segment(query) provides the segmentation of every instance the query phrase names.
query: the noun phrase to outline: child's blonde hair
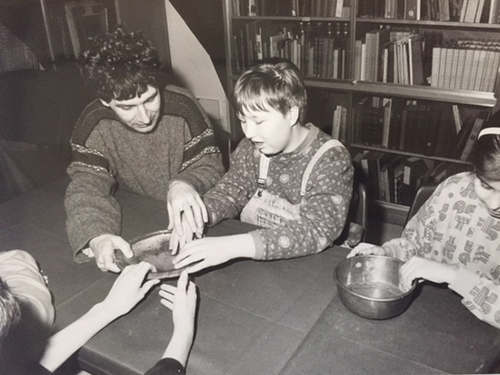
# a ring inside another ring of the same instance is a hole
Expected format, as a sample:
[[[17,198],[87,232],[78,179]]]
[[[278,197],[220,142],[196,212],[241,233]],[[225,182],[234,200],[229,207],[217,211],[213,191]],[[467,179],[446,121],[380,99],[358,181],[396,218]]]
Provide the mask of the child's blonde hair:
[[[303,81],[296,66],[290,62],[285,61],[274,63],[265,63],[254,66],[243,73],[238,79],[234,88],[234,101],[236,112],[239,117],[250,111],[267,111],[271,108],[280,112],[285,116],[295,105],[299,110],[299,123],[302,123],[307,102],[307,95]]]

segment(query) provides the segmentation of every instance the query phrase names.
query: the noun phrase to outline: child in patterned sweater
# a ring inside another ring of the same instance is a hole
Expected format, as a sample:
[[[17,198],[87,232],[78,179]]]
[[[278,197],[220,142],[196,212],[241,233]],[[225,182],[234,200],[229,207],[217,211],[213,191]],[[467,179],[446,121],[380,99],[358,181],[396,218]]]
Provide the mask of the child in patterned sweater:
[[[353,169],[349,152],[339,141],[335,140],[310,123],[304,124],[303,120],[307,97],[305,87],[296,67],[288,61],[258,65],[244,72],[235,83],[234,95],[236,111],[246,138],[241,141],[232,156],[230,169],[216,185],[203,196],[209,218],[208,225],[213,225],[225,219],[239,217],[242,221],[262,227],[248,233],[217,237],[208,237],[190,242],[193,233],[199,233],[203,228],[192,228],[186,215],[183,235],[175,233],[171,246],[174,250],[179,242],[183,248],[174,262],[177,268],[187,266],[190,273],[238,258],[265,260],[289,258],[314,254],[330,246],[343,230],[352,193]]]
[[[423,279],[438,283],[448,283],[448,287],[463,297],[462,303],[477,317],[500,329],[500,151],[500,127],[485,127],[479,134],[473,157],[474,172],[460,173],[450,177],[439,185],[433,194],[408,223],[404,229],[401,237],[388,241],[380,247],[368,244],[361,244],[352,250],[348,256],[360,254],[372,254],[394,256],[406,262],[400,271],[403,287],[409,287],[415,279]],[[499,125],[499,121],[494,119],[489,121],[489,125]]]

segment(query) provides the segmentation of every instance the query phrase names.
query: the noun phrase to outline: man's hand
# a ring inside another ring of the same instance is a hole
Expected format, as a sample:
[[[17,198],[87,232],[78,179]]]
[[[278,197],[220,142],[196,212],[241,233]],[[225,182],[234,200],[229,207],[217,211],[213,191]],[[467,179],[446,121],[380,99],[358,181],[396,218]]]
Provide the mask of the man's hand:
[[[174,181],[170,184],[167,196],[167,206],[169,222],[168,229],[173,231],[174,242],[178,238],[177,245],[183,241],[191,241],[194,236],[201,238],[205,224],[208,220],[208,214],[204,203],[196,190],[192,186],[185,182],[181,181]],[[173,244],[169,247],[175,251]]]
[[[118,276],[108,294],[101,304],[104,306],[104,310],[117,317],[128,313],[138,302],[142,300],[148,291],[155,285],[159,283],[159,280],[151,280],[144,282],[144,280],[148,272],[152,270],[151,264],[142,261],[141,263],[127,266],[123,269],[122,273]]]
[[[450,283],[455,279],[458,268],[458,266],[438,262],[419,257],[414,256],[403,265],[400,270],[400,285],[403,290],[410,290],[413,280],[418,279],[424,279],[436,283]]]
[[[116,249],[119,250],[128,258],[132,257],[133,253],[129,243],[119,236],[111,234],[103,234],[92,239],[89,244],[95,258],[98,268],[104,271],[120,272],[119,268],[115,263],[114,253]]]

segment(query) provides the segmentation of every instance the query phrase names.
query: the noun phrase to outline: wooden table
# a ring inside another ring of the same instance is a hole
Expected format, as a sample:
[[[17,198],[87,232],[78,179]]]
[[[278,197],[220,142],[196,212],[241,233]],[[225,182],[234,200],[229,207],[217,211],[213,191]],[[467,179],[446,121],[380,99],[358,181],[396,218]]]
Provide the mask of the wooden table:
[[[345,257],[346,250],[336,246],[317,255],[292,260],[267,262],[239,261],[196,275],[195,281],[199,287],[200,299],[196,337],[188,365],[188,375],[233,374],[378,374],[399,373],[486,372],[500,352],[499,331],[480,321],[462,306],[458,297],[450,290],[427,286],[403,315],[387,321],[373,321],[360,318],[349,312],[338,299],[333,273],[336,264]],[[68,324],[105,296],[116,276],[100,272],[93,262],[82,264],[73,263],[64,228],[63,198],[66,181],[59,181],[0,205],[0,237],[2,249],[21,248],[29,251],[37,258],[48,275],[57,310],[57,328]],[[78,355],[82,367],[96,374],[143,374],[160,356],[172,332],[171,313],[160,305],[156,287],[132,312],[113,323],[88,342]],[[166,226],[167,217],[162,203],[122,191],[118,197],[122,205],[124,237],[128,239]],[[241,233],[252,228],[235,221],[227,221],[208,231],[210,235]]]

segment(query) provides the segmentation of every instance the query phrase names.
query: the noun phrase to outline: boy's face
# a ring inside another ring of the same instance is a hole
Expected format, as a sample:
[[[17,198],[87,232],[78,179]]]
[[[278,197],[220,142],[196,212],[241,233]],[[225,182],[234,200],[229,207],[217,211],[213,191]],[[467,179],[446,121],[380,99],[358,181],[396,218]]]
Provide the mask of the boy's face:
[[[487,180],[483,178],[476,176],[474,183],[475,191],[479,198],[485,205],[489,211],[490,215],[496,218],[500,218],[500,181],[495,181]]]
[[[265,111],[252,111],[244,112],[240,117],[241,125],[246,137],[251,140],[255,147],[262,153],[266,155],[272,155],[284,152],[290,152],[297,146],[294,137],[293,126],[297,123],[298,115],[298,108],[294,107],[285,115],[278,111],[270,107]]]
[[[145,92],[133,98],[125,100],[116,100],[114,99],[109,102],[100,101],[106,106],[112,109],[115,113],[125,125],[134,130],[141,133],[147,133],[152,131],[157,125],[160,114],[160,110],[161,100],[158,88],[148,85]]]

